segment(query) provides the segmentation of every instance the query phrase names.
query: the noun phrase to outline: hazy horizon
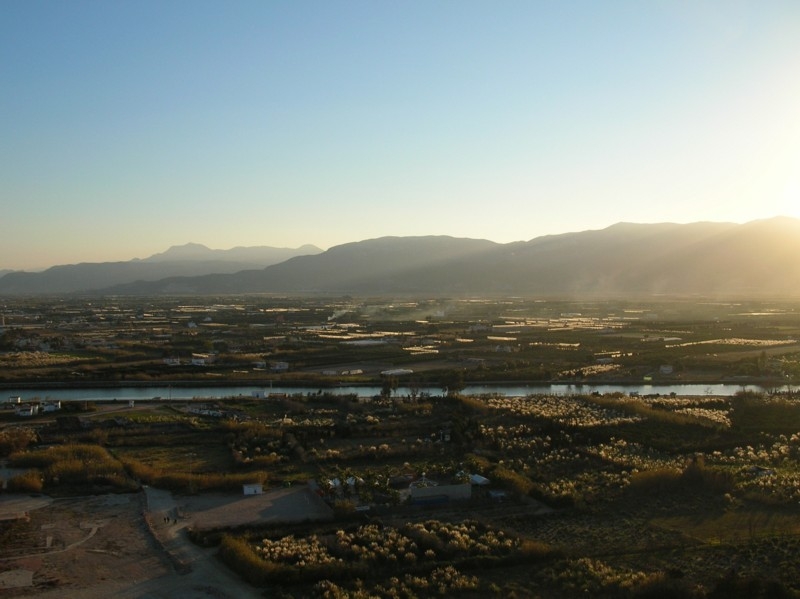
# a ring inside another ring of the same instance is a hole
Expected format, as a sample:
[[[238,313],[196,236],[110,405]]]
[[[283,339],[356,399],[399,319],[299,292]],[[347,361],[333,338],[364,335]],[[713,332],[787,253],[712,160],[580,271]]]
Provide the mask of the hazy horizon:
[[[571,3],[446,1],[437,3],[300,2],[285,4],[244,1],[228,4],[207,1],[50,3],[11,0],[0,6],[0,70],[7,93],[0,98],[0,195],[4,203],[0,269],[37,270],[54,265],[139,259],[191,242],[221,249],[243,246],[298,247],[308,243],[322,248],[382,236],[445,235],[508,243],[553,234],[601,229],[619,222],[745,222],[777,216],[800,217],[800,85],[800,4],[790,1],[752,1]]]
[[[103,259],[101,255],[97,260],[83,261],[82,263],[95,263],[128,262],[143,260],[165,253],[174,248],[182,248],[193,245],[202,246],[211,251],[228,251],[236,249],[258,247],[260,246],[235,246],[227,248],[212,247],[207,244],[194,241],[185,242],[158,249],[151,254],[117,259]],[[0,271],[8,270],[19,272],[40,272],[56,266],[71,266],[79,263],[60,262],[36,268],[10,269],[0,264]],[[499,242],[482,238],[468,238],[463,236],[444,234],[432,234],[428,237],[447,237],[467,239],[480,239],[498,243],[508,243],[532,241],[536,237],[509,242]],[[279,249],[299,249],[305,246],[313,246],[324,251],[336,246],[322,247],[313,243],[301,243],[292,247],[277,248],[277,246],[263,246]],[[605,229],[609,227],[602,227],[595,229],[588,229],[581,231],[566,231],[555,233],[546,233],[537,237],[545,237],[573,233],[577,234],[589,231]],[[757,219],[748,222],[766,221],[783,218],[788,218],[800,221],[797,217],[782,215],[777,215],[763,219]],[[671,224],[669,223],[630,223],[630,221],[621,221],[610,226],[626,223],[646,226],[656,224]],[[343,244],[356,243],[379,237],[367,237],[363,239],[355,239],[343,242]],[[709,223],[726,224],[722,221],[703,221]],[[674,224],[693,224],[691,223],[670,223]],[[727,223],[736,225],[745,223]],[[396,237],[388,235],[383,237]],[[419,236],[406,236],[410,237],[421,237]]]

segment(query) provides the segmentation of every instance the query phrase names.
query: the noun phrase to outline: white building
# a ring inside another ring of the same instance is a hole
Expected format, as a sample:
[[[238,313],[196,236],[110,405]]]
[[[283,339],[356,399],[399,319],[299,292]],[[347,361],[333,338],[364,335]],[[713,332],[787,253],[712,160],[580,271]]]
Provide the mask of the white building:
[[[15,407],[15,415],[21,417],[31,417],[39,413],[39,404],[23,404]]]
[[[259,495],[263,494],[263,485],[259,483],[254,483],[250,484],[243,484],[243,493],[245,496],[252,495]]]
[[[195,366],[204,366],[213,363],[214,359],[214,356],[210,354],[192,354],[191,364]]]

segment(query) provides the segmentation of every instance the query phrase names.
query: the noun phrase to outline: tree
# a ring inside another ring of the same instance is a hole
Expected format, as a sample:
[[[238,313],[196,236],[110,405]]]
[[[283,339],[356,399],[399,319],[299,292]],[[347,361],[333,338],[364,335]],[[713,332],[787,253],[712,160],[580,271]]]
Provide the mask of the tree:
[[[463,370],[457,369],[447,371],[442,377],[441,382],[442,389],[449,398],[456,395],[465,387]]]
[[[398,377],[389,375],[384,377],[382,384],[381,395],[386,398],[389,398],[398,387],[399,384]]]

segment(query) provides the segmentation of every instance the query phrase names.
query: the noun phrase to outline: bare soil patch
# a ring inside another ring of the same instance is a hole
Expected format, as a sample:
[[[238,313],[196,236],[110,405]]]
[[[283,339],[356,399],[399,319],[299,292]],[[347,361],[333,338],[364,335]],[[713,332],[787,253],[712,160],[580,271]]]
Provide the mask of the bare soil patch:
[[[248,497],[229,495],[175,497],[166,491],[148,489],[149,501],[145,501],[145,493],[58,499],[22,497],[5,498],[10,514],[29,517],[6,521],[4,525],[13,527],[13,540],[0,550],[0,599],[15,597],[91,598],[98,597],[142,598],[179,597],[187,599],[258,597],[258,592],[241,581],[215,558],[216,549],[204,549],[194,546],[185,534],[188,527],[215,528],[270,521],[296,521],[331,518],[330,508],[318,497],[305,488],[297,487]]]
[[[43,507],[29,511],[29,519],[17,524],[18,532],[11,545],[4,548],[0,566],[0,597],[42,596],[45,591],[52,590],[63,596],[77,597],[82,592],[90,593],[82,596],[102,596],[92,593],[92,588],[110,583],[114,586],[134,585],[144,580],[170,574],[170,569],[163,557],[159,555],[151,538],[143,524],[141,496],[137,495],[109,495],[85,498],[58,499]]]

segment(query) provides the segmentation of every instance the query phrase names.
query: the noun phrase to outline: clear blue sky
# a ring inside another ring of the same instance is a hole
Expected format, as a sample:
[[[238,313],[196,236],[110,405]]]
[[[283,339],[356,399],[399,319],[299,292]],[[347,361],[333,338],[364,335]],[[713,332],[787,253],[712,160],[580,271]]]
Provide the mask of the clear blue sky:
[[[378,236],[440,234],[508,242],[554,233],[602,228],[619,221],[643,222],[746,221],[783,214],[800,218],[800,4],[797,0],[549,1],[205,1],[197,0],[71,1],[3,0],[0,9],[0,268],[34,268],[56,264],[141,258],[191,240],[217,249],[243,245],[298,246],[308,242],[324,247]]]

